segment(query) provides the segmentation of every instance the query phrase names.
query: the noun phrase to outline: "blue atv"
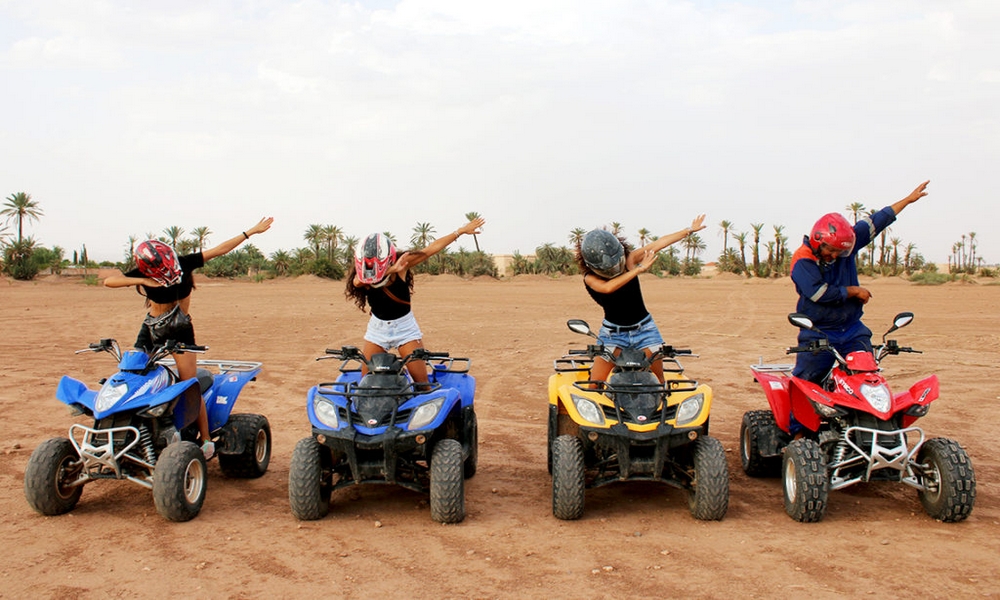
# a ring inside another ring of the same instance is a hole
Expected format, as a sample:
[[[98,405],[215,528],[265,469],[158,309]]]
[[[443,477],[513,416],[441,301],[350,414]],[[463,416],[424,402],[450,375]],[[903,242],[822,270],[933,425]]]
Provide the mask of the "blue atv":
[[[312,436],[299,441],[293,452],[289,477],[289,499],[293,515],[301,520],[319,520],[328,514],[332,492],[343,487],[370,483],[393,484],[429,495],[431,518],[442,523],[457,523],[465,518],[464,479],[474,476],[477,460],[477,422],[474,406],[475,378],[468,374],[471,360],[418,348],[405,359],[390,353],[376,353],[368,360],[357,347],[347,346],[340,349],[328,349],[318,360],[333,358],[342,360],[339,377],[335,382],[318,384],[308,391],[307,411],[312,428]],[[412,382],[405,365],[412,360],[429,361],[428,384]],[[367,367],[367,374],[361,375],[361,364]]]
[[[24,478],[25,497],[33,509],[44,515],[60,515],[75,508],[85,484],[100,479],[125,479],[151,490],[158,513],[170,521],[187,521],[198,515],[204,501],[207,484],[207,464],[198,442],[198,406],[185,391],[196,385],[200,387],[222,472],[229,477],[254,478],[265,474],[271,457],[271,433],[267,418],[254,414],[230,414],[240,392],[262,370],[260,362],[198,360],[198,378],[178,382],[173,359],[168,358],[172,352],[205,352],[206,347],[168,342],[149,353],[137,350],[122,352],[114,339],[104,339],[76,352],[109,352],[118,362],[119,371],[101,382],[100,390],[89,389],[83,382],[63,375],[56,392],[57,399],[69,406],[73,414],[93,417],[93,427],[77,423],[70,426],[68,438],[53,437],[36,448],[28,461]]]

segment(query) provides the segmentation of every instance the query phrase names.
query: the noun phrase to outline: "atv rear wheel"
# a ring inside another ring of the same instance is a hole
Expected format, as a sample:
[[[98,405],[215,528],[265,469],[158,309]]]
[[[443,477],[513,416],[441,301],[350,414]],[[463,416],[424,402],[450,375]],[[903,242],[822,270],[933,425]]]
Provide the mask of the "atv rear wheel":
[[[762,441],[769,436],[776,436],[780,430],[777,426],[773,414],[770,410],[757,410],[744,413],[741,426],[740,437],[740,455],[742,468],[749,477],[774,477],[780,474],[781,468],[781,456],[765,457],[761,455]]]
[[[689,490],[689,509],[694,517],[701,520],[721,520],[727,512],[729,496],[729,476],[724,447],[720,441],[708,436],[703,436],[695,440],[692,453],[694,476],[691,488]]]
[[[207,488],[207,467],[203,451],[195,444],[188,441],[180,441],[167,446],[158,458],[153,475],[153,498],[158,513],[166,519],[177,522],[189,521],[198,515],[203,505]]]
[[[298,520],[320,520],[328,514],[332,489],[331,482],[325,479],[323,467],[323,453],[329,451],[312,437],[300,439],[294,448],[290,465],[288,487],[289,501],[292,513]]]
[[[782,466],[782,475],[785,509],[788,515],[800,522],[817,522],[823,517],[826,507],[829,488],[829,478],[827,473],[826,462],[818,442],[804,438],[792,441],[785,449]]]
[[[239,454],[227,454],[220,451],[218,455],[220,469],[226,477],[243,478],[257,478],[263,475],[267,470],[271,456],[272,437],[268,420],[264,416],[256,414],[236,414],[231,416],[225,427],[227,435],[237,436],[236,443],[243,451]]]
[[[430,473],[430,502],[431,516],[434,521],[442,523],[457,523],[462,521],[465,517],[463,464],[461,443],[456,440],[452,439],[442,439],[436,443],[431,456]]]
[[[567,435],[560,435],[553,442],[551,447],[552,465],[552,509],[555,517],[565,520],[573,520],[581,518],[584,510],[585,492],[585,468],[582,441],[575,436]]]
[[[470,412],[470,423],[467,431],[469,432],[467,441],[468,447],[468,455],[464,462],[463,468],[464,472],[464,477],[468,479],[473,477],[477,471],[478,453],[478,424],[475,412]]]
[[[29,504],[35,511],[48,516],[63,514],[73,509],[77,503],[82,493],[82,485],[70,486],[69,484],[76,480],[82,470],[82,460],[70,440],[60,437],[46,440],[33,451],[25,469],[24,478],[24,488],[25,496]]]
[[[932,518],[947,522],[955,522],[965,520],[972,511],[976,493],[976,483],[972,463],[967,453],[954,441],[944,438],[934,438],[929,440],[922,446],[917,459],[920,464],[924,466],[922,481],[927,490],[918,492],[923,508]]]

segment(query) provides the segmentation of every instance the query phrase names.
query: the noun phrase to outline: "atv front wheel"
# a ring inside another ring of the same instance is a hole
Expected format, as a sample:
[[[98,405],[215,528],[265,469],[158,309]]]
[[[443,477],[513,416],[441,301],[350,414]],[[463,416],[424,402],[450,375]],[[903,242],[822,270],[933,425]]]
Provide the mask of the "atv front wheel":
[[[585,490],[585,468],[582,441],[575,436],[567,435],[559,435],[551,445],[552,467],[552,509],[555,517],[565,520],[573,520],[581,518],[584,510]]]
[[[694,475],[692,486],[689,490],[689,508],[693,516],[700,520],[721,520],[727,512],[729,496],[729,476],[724,447],[720,441],[708,436],[703,436],[695,440],[692,454]]]
[[[823,517],[826,507],[829,488],[829,478],[827,473],[826,462],[818,442],[804,438],[792,441],[785,449],[782,466],[782,474],[785,510],[790,517],[800,522],[817,522]]]
[[[242,448],[242,452],[238,454],[227,454],[220,451],[218,455],[220,468],[225,476],[236,478],[257,478],[262,476],[267,470],[271,456],[271,446],[272,442],[270,426],[266,417],[256,414],[236,414],[231,416],[225,427],[227,434],[236,436],[236,446]]]
[[[966,519],[972,511],[976,493],[976,483],[972,463],[967,453],[954,441],[944,438],[934,438],[929,440],[922,446],[917,459],[923,467],[922,482],[926,489],[918,493],[924,509],[932,518],[947,522],[957,522]]]
[[[34,450],[27,464],[24,475],[24,488],[25,496],[29,504],[35,511],[48,516],[63,514],[73,509],[77,503],[82,493],[82,485],[73,486],[69,485],[77,479],[82,470],[82,461],[70,440],[61,437],[48,439]]]
[[[761,455],[762,441],[769,436],[777,436],[779,430],[775,422],[773,414],[770,410],[756,410],[746,412],[743,416],[740,434],[740,455],[742,468],[749,477],[773,477],[779,475],[781,468],[781,456],[765,457]]]
[[[461,443],[456,440],[452,439],[442,439],[436,443],[431,456],[430,473],[430,502],[431,516],[434,521],[442,523],[457,523],[462,521],[465,517],[463,464]]]
[[[290,465],[288,487],[289,501],[292,513],[298,520],[318,520],[326,516],[329,511],[332,488],[329,481],[325,480],[323,468],[323,452],[329,452],[314,439],[313,437],[301,439],[294,448]]]
[[[166,519],[177,522],[189,521],[199,514],[205,498],[207,487],[207,467],[203,451],[195,444],[188,441],[181,441],[169,445],[164,449],[157,461],[153,475],[153,497],[157,512]]]

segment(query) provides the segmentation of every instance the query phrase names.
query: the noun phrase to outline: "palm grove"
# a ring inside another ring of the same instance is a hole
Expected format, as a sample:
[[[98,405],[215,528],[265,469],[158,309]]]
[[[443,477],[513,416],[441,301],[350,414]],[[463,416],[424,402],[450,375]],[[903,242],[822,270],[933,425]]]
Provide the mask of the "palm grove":
[[[198,226],[188,231],[176,225],[165,228],[160,234],[146,233],[144,237],[129,236],[120,262],[95,262],[88,258],[85,244],[69,258],[60,246],[45,248],[29,235],[25,237],[25,227],[45,216],[39,204],[28,193],[20,192],[7,197],[0,214],[3,224],[0,233],[3,273],[15,279],[30,280],[42,272],[58,273],[71,266],[86,268],[116,267],[124,271],[134,267],[133,249],[143,239],[159,239],[184,254],[203,250],[213,233],[208,227]],[[278,250],[267,256],[252,244],[247,244],[206,264],[202,272],[211,277],[249,277],[256,280],[309,274],[331,279],[342,279],[347,272],[359,240],[336,225],[310,224],[302,235],[306,246],[292,250]],[[732,221],[724,220],[717,225],[724,247],[717,259],[717,270],[758,278],[787,276],[792,252],[782,225],[751,223],[748,231],[738,231]],[[924,260],[913,243],[905,243],[889,229],[856,255],[860,272],[869,275],[912,275],[935,270],[935,265]],[[514,252],[507,274],[577,275],[575,248],[587,231],[578,227],[568,233],[569,246],[546,243],[536,248],[533,257]],[[498,273],[492,257],[480,249],[478,236],[473,236],[475,249],[446,249],[414,269],[418,273],[497,277]],[[705,265],[700,257],[707,245],[697,233],[660,252],[650,272],[658,276],[699,275]],[[996,270],[983,267],[984,259],[977,255],[977,233],[971,232],[952,245],[952,253],[948,258],[949,274],[996,276]],[[407,241],[410,248],[423,248],[436,239],[436,229],[430,222],[417,222]],[[845,208],[855,221],[871,213],[860,203],[852,203]],[[640,247],[658,238],[649,229],[639,228],[636,241]],[[617,236],[625,237],[621,223],[614,222],[607,229]],[[468,220],[479,218],[480,214],[471,211],[463,216]],[[400,241],[392,232],[384,232],[399,247]]]

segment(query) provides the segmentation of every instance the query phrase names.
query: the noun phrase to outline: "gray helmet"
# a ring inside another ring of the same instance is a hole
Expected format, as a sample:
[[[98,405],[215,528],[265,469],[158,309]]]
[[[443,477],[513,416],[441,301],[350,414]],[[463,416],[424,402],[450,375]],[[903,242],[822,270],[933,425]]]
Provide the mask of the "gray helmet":
[[[608,231],[600,229],[596,229],[587,233],[582,240],[580,247],[582,256],[586,265],[599,276],[610,279],[619,275],[624,271],[626,260],[625,248],[618,238]]]

